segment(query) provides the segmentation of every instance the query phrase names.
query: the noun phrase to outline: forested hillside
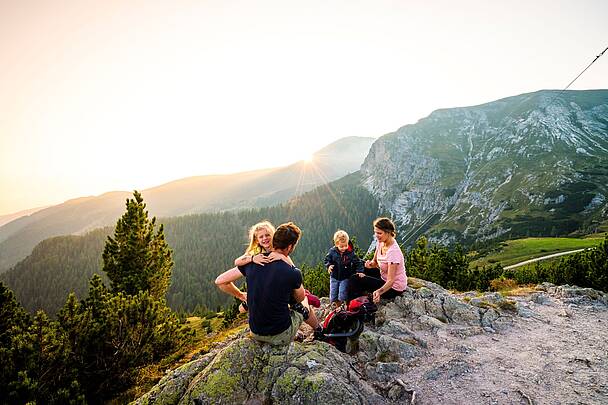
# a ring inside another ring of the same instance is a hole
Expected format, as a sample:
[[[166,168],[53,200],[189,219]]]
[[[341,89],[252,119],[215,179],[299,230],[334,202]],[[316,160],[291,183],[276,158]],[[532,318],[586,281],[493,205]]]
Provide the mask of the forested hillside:
[[[272,206],[309,191],[320,185],[336,180],[359,169],[375,138],[350,136],[336,141],[316,152],[310,162],[300,161],[288,166],[230,174],[197,176],[181,179],[141,191],[151,216],[165,217]],[[113,226],[123,210],[125,199],[130,196],[130,192],[118,191],[105,193],[100,196],[77,198],[18,219],[0,227],[0,273],[9,269],[26,257],[39,242],[50,237],[73,234],[83,234],[88,231],[107,226]]]
[[[198,304],[214,310],[229,301],[228,297],[216,288],[213,281],[217,274],[233,265],[233,260],[242,253],[246,245],[248,227],[262,219],[268,219],[276,225],[291,220],[297,223],[303,230],[303,237],[293,256],[295,264],[315,264],[321,261],[332,243],[331,237],[336,229],[342,228],[358,240],[364,249],[370,241],[372,233],[371,223],[378,214],[377,202],[360,184],[359,174],[355,173],[325,186],[321,186],[284,204],[273,207],[215,214],[204,214],[158,219],[156,223],[164,223],[167,241],[173,250],[175,264],[168,296],[169,305],[175,310],[193,310]],[[19,301],[30,311],[41,308],[53,315],[63,304],[68,293],[73,290],[80,298],[87,292],[89,278],[95,272],[101,274],[101,255],[106,237],[113,232],[112,226],[80,236],[67,236],[51,238],[40,243],[29,256],[8,272],[0,276],[15,293]]]

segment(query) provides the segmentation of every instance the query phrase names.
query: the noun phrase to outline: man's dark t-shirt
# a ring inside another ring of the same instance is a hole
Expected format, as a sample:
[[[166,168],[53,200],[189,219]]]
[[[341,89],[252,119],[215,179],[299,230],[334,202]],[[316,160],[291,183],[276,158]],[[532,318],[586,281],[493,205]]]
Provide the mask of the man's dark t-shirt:
[[[262,266],[252,263],[238,267],[247,280],[247,304],[249,308],[249,325],[252,332],[258,335],[275,335],[284,331],[291,325],[290,310],[288,306],[294,290],[299,288],[302,283],[302,276],[300,270],[288,264],[281,259]]]

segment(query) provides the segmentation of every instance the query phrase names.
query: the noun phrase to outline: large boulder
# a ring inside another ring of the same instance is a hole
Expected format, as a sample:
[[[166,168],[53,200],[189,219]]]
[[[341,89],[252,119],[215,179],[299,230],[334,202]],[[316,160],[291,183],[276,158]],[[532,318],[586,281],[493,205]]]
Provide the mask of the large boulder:
[[[335,404],[355,403],[362,404],[384,403],[383,398],[354,370],[352,357],[343,355],[328,344],[319,342],[303,344],[299,343],[275,347],[244,337],[233,341],[213,356],[205,356],[181,367],[162,379],[155,388],[135,402],[139,404],[159,403],[166,404],[214,404],[269,403],[292,404],[312,403]]]
[[[381,307],[377,320],[381,325],[385,320],[403,318],[410,328],[414,330],[436,329],[442,328],[448,324],[474,328],[474,330],[482,330],[476,327],[489,328],[496,328],[502,325],[502,311],[510,309],[507,301],[497,293],[491,293],[471,299],[469,295],[458,296],[453,294],[436,284],[420,279],[410,278],[410,284],[418,288],[408,288],[403,295],[395,298],[393,302]]]

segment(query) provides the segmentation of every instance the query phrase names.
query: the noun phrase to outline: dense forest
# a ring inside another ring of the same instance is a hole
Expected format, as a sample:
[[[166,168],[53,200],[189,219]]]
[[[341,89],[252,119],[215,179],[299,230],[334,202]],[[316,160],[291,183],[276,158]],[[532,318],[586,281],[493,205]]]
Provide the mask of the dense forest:
[[[303,231],[303,236],[293,256],[297,265],[315,265],[322,260],[327,250],[333,243],[331,238],[335,230],[342,228],[366,247],[371,240],[373,219],[379,215],[377,202],[359,183],[358,172],[318,188],[286,203],[273,207],[232,212],[194,215],[158,219],[163,223],[167,241],[174,252],[173,259],[175,263],[167,299],[170,307],[177,311],[189,311],[202,306],[215,310],[229,302],[229,298],[215,287],[213,280],[219,273],[232,266],[235,258],[242,254],[246,246],[248,227],[263,219],[268,219],[276,225],[290,220],[296,222]],[[110,227],[91,232],[83,236],[66,236],[51,238],[40,243],[28,257],[0,277],[15,293],[22,305],[31,312],[41,308],[53,315],[62,306],[68,293],[73,290],[79,298],[87,293],[89,279],[95,273],[101,274],[102,252],[107,237],[114,229]]]

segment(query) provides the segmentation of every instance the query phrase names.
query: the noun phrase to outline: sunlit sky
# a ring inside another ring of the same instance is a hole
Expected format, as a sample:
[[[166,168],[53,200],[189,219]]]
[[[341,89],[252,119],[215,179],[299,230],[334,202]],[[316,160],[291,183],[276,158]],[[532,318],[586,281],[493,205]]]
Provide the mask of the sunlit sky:
[[[282,166],[299,160],[345,135],[378,137],[420,119],[439,108],[473,105],[540,89],[562,89],[608,45],[608,1],[465,1],[330,1],[250,1],[0,0],[0,215],[106,191],[143,189],[184,177]],[[597,61],[571,88],[576,89],[608,88],[608,54]]]

